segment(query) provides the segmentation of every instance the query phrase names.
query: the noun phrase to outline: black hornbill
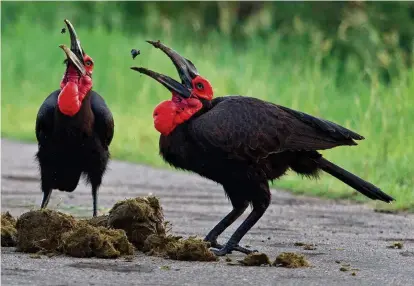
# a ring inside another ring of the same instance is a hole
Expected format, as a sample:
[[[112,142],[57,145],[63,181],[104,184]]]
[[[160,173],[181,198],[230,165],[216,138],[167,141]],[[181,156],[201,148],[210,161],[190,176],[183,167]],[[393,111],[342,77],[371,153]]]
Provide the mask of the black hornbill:
[[[238,245],[242,238],[262,216],[270,204],[271,198],[268,182],[284,175],[288,169],[309,177],[317,177],[319,170],[327,172],[372,199],[391,203],[394,199],[369,183],[323,158],[318,151],[344,145],[358,145],[354,140],[364,139],[362,136],[332,122],[278,105],[251,97],[231,96],[213,98],[213,90],[211,84],[197,72],[194,64],[160,42],[148,41],[153,46],[160,49],[171,58],[176,67],[182,82],[180,83],[169,77],[141,67],[132,67],[132,69],[155,79],[172,92],[172,99],[162,102],[155,108],[153,115],[155,128],[161,133],[159,144],[160,153],[164,160],[174,167],[195,172],[222,185],[234,209],[208,233],[205,240],[210,242],[216,255],[224,255],[234,250],[248,253],[252,252]],[[244,212],[250,203],[254,207],[247,218],[235,232],[224,246],[217,244],[217,237]]]
[[[81,175],[85,175],[86,181],[92,185],[93,207],[93,216],[97,216],[97,194],[107,167],[110,154],[108,148],[112,140],[114,132],[114,123],[112,115],[103,98],[97,93],[92,90],[92,74],[94,67],[93,59],[84,52],[73,26],[68,20],[64,20],[70,35],[71,43],[70,49],[64,45],[59,46],[66,54],[66,70],[60,84],[60,89],[54,91],[45,99],[38,112],[36,122],[36,135],[38,143],[38,150],[36,157],[39,164],[41,177],[41,187],[43,194],[41,208],[45,208],[49,201],[52,190],[57,188],[61,191],[71,192],[75,190],[79,182]]]

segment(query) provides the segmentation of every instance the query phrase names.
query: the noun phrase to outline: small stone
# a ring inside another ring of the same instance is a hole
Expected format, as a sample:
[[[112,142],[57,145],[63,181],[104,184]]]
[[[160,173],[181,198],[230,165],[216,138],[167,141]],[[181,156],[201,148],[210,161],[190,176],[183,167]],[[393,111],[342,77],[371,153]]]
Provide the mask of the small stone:
[[[170,266],[166,265],[162,266],[159,268],[162,270],[170,270],[171,269]]]

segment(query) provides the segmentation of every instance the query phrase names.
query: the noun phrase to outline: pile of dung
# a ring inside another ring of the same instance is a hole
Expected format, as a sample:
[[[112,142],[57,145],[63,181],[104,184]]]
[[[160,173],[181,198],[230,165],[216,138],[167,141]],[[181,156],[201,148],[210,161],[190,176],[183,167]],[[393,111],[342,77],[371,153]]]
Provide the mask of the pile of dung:
[[[137,249],[142,250],[147,237],[153,234],[162,235],[166,235],[163,212],[160,204],[158,198],[151,196],[147,197],[138,197],[117,202],[109,212],[108,221],[108,227],[112,228],[125,230],[129,240]]]
[[[274,261],[273,266],[291,268],[309,267],[310,265],[309,263],[303,255],[295,253],[288,252],[284,252],[277,256],[276,260]]]
[[[303,246],[303,249],[306,250],[314,250],[318,249],[315,247],[317,246],[313,244],[309,244],[301,242],[295,242],[294,245],[297,246]]]
[[[182,237],[178,236],[167,235],[163,235],[151,234],[146,239],[143,246],[142,250],[145,254],[153,256],[167,257],[167,249],[169,248],[169,244],[174,244],[178,242]]]
[[[179,236],[167,235],[158,235],[154,234],[147,237],[144,244],[143,251],[148,255],[154,255],[163,257],[167,257],[174,260],[193,261],[218,261],[217,257],[209,250],[209,243],[205,242],[202,240],[195,237],[190,237],[187,239],[183,239]]]
[[[107,227],[108,223],[108,215],[102,215],[100,216],[93,217],[91,218],[86,220],[82,220],[89,224],[96,227]]]
[[[40,210],[33,210],[23,214],[18,219],[16,224],[17,236],[17,250],[24,252],[36,252],[40,251],[47,252],[55,252],[62,243],[62,234],[73,229],[76,225],[76,221],[72,216],[64,214],[60,212],[46,209],[42,209]]]
[[[12,247],[16,245],[16,237],[17,233],[16,226],[16,221],[14,217],[8,212],[1,214],[1,246],[4,247]]]
[[[256,266],[267,265],[271,265],[271,263],[268,256],[266,255],[267,254],[254,252],[247,255],[244,259],[239,261],[242,265],[247,266]]]
[[[167,256],[171,259],[175,260],[192,261],[217,261],[218,259],[209,249],[210,244],[202,240],[195,237],[190,237],[187,239],[182,239],[171,242],[167,244],[166,249]]]
[[[122,255],[134,255],[134,246],[129,242],[124,230],[119,230],[107,229],[101,226],[95,227],[84,222],[79,222],[73,230],[67,232],[62,235],[62,244],[61,251],[69,256],[80,257],[116,258]]]

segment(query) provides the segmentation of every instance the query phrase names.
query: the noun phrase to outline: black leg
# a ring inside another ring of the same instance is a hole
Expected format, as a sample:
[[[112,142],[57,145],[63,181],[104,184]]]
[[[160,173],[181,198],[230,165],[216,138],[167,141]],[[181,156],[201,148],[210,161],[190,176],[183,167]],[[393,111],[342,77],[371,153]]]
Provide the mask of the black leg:
[[[217,256],[221,256],[225,255],[229,253],[237,247],[240,241],[243,237],[257,222],[263,215],[268,207],[270,203],[270,193],[267,182],[266,184],[260,184],[260,189],[256,190],[252,190],[252,192],[256,191],[261,196],[257,195],[252,203],[253,207],[252,211],[246,219],[234,233],[228,241],[225,246],[218,250],[212,250]]]
[[[248,202],[245,202],[245,203],[239,206],[234,206],[233,210],[216,225],[207,235],[204,240],[208,242],[210,242],[212,248],[219,248],[219,249],[223,248],[223,246],[219,244],[218,245],[217,239],[219,235],[238,218],[240,217],[247,208],[248,206]],[[237,245],[233,250],[248,254],[252,252],[252,251]]]
[[[41,209],[42,209],[46,208],[49,202],[51,196],[52,190],[51,188],[48,188],[43,190],[43,197],[41,205]]]
[[[102,174],[100,173],[89,173],[88,175],[90,183],[91,183],[92,189],[93,209],[93,217],[95,217],[97,216],[98,206],[98,191],[102,181]]]
[[[50,166],[44,164],[40,164],[41,185],[41,189],[43,193],[43,196],[41,204],[41,209],[42,209],[46,208],[49,202],[51,196],[52,190],[53,185],[52,184],[53,180],[56,180],[55,174],[56,173],[51,170]]]
[[[247,208],[248,204],[246,203],[247,204],[236,208],[235,206],[232,211],[219,222],[207,235],[204,241],[208,241],[212,243],[212,244],[217,242],[216,241],[219,235],[223,233],[225,229],[231,225],[236,220],[240,217]],[[212,247],[214,247],[213,244]]]
[[[98,192],[101,185],[103,176],[105,173],[107,165],[109,158],[109,152],[101,150],[101,152],[93,152],[94,156],[92,156],[89,162],[88,173],[87,171],[88,180],[90,183],[92,188],[93,210],[93,217],[97,217],[98,207]]]
[[[93,217],[96,217],[97,216],[98,202],[97,203],[98,197],[98,187],[94,187],[93,185],[92,190],[93,206]]]

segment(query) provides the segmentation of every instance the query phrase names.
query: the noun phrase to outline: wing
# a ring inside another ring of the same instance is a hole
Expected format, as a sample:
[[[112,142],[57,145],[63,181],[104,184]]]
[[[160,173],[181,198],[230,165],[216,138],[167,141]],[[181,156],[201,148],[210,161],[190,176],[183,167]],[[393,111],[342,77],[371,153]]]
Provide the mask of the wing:
[[[114,122],[113,117],[111,112],[107,106],[104,100],[98,93],[92,91],[90,92],[91,100],[91,107],[95,117],[95,123],[94,127],[95,131],[103,144],[107,149],[112,141],[114,133]]]
[[[49,95],[44,101],[40,107],[37,115],[35,128],[36,136],[38,143],[42,145],[46,144],[48,140],[52,136],[54,125],[54,118],[55,110],[57,106],[57,101],[60,90],[56,90]]]
[[[197,143],[208,151],[214,149],[225,153],[230,156],[245,160],[255,160],[266,157],[270,154],[289,150],[293,151],[306,150],[320,150],[332,148],[341,145],[357,145],[352,139],[363,139],[363,137],[349,130],[334,123],[264,101],[253,98],[237,96],[231,96],[221,100],[213,101],[213,108],[190,123],[189,127],[191,134]]]

